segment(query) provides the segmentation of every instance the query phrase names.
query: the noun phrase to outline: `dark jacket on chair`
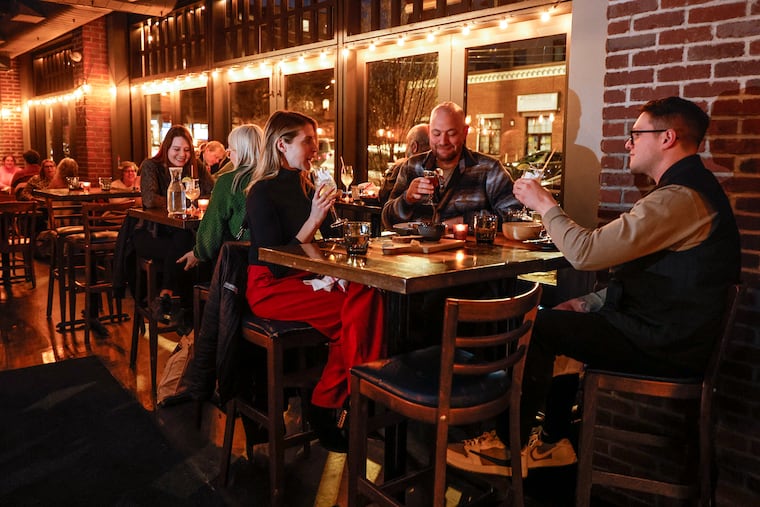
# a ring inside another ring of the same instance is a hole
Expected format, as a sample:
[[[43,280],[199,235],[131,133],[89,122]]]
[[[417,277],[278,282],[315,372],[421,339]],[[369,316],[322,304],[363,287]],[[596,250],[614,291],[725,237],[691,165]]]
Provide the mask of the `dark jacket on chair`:
[[[247,279],[248,256],[249,242],[225,242],[221,248],[211,282],[195,349],[194,356],[184,380],[188,387],[184,399],[209,399],[213,393],[216,381],[218,378],[220,402],[224,403],[233,397],[238,391],[237,363],[239,356],[237,349],[239,342],[238,337],[241,320],[247,309],[245,294]]]

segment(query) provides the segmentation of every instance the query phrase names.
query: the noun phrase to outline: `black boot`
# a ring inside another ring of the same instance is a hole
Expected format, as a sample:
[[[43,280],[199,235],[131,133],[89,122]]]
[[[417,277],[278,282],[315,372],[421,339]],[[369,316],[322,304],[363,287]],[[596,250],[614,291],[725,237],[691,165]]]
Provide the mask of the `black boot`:
[[[318,437],[320,444],[329,451],[340,453],[346,453],[348,449],[348,426],[344,423],[342,427],[338,427],[339,418],[343,410],[330,408],[320,407],[312,404],[310,407],[310,422]]]

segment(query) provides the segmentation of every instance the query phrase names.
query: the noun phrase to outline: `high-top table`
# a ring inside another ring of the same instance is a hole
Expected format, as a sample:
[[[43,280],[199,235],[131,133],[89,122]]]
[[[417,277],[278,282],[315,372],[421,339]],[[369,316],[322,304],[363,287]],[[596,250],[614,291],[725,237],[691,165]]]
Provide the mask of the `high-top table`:
[[[259,248],[259,260],[323,275],[327,275],[386,290],[386,311],[385,330],[388,349],[391,354],[404,347],[408,334],[410,317],[409,296],[417,293],[487,281],[513,279],[520,275],[553,270],[570,266],[559,251],[541,251],[535,245],[509,241],[499,234],[494,245],[476,244],[471,235],[459,248],[431,253],[411,253],[384,255],[381,246],[384,239],[374,237],[367,256],[348,256],[341,243],[328,241],[317,243]],[[395,428],[386,428],[385,461],[386,478],[395,476],[404,466],[406,444],[402,433],[397,433]]]

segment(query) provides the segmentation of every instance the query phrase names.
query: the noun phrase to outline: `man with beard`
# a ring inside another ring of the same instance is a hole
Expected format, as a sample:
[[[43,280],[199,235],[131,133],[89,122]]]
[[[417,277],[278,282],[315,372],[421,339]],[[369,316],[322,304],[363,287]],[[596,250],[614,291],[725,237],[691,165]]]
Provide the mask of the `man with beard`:
[[[473,215],[485,210],[498,215],[504,221],[509,208],[518,208],[519,204],[512,192],[513,182],[508,173],[497,159],[472,151],[464,146],[468,130],[463,109],[453,102],[443,102],[433,109],[430,116],[429,133],[431,151],[410,157],[401,167],[389,199],[383,208],[382,216],[384,227],[389,228],[398,223],[435,218],[448,223],[471,223]],[[433,171],[438,174],[438,178],[424,178],[424,171]]]

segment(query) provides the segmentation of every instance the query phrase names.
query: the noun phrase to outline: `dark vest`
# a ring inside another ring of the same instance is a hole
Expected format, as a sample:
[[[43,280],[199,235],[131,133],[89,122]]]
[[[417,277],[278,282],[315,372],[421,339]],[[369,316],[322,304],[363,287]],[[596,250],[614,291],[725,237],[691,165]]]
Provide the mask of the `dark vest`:
[[[702,371],[718,336],[727,287],[739,281],[741,267],[739,234],[730,204],[717,179],[703,164],[699,155],[692,155],[677,162],[664,173],[656,188],[668,185],[681,185],[697,191],[718,214],[712,231],[708,238],[696,247],[680,252],[663,250],[613,268],[605,306],[601,311],[610,323],[645,351],[672,364],[677,371],[698,373]]]

